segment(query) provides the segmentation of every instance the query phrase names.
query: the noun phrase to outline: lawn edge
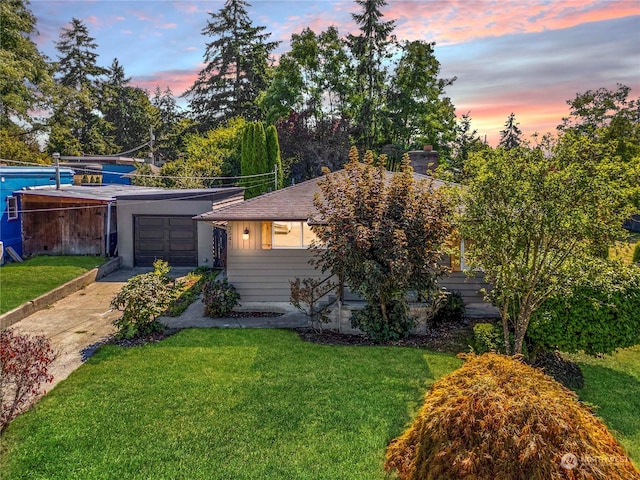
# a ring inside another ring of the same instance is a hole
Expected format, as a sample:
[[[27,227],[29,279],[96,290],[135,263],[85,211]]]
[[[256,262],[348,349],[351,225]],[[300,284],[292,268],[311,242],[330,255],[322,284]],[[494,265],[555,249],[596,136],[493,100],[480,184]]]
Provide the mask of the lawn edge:
[[[100,266],[92,269],[78,277],[69,281],[58,287],[5,313],[0,315],[0,329],[5,329],[32,314],[45,308],[53,303],[79,290],[100,279],[121,267],[121,258],[117,257],[112,259]]]

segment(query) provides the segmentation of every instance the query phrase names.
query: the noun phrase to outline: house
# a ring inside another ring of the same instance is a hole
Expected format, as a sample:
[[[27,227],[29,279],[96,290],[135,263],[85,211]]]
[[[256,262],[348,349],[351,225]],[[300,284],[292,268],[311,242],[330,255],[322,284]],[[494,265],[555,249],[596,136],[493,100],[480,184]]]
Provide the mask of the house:
[[[131,173],[135,171],[138,166],[145,164],[145,160],[136,158],[113,156],[60,156],[60,165],[74,169],[76,173],[74,179],[74,183],[78,185],[90,183],[95,184],[120,184],[131,185]]]
[[[308,263],[313,257],[313,252],[308,248],[314,236],[308,221],[318,214],[313,201],[315,194],[319,191],[318,178],[301,183],[197,216],[195,220],[221,225],[226,224],[228,238],[227,277],[240,294],[243,302],[290,302],[290,281],[296,277],[323,279],[321,272]],[[444,262],[454,270],[451,275],[441,281],[442,285],[453,291],[460,291],[466,303],[482,304],[483,300],[479,290],[487,286],[480,276],[467,276],[464,270],[464,261],[446,258]],[[415,173],[416,180],[430,178]]]
[[[0,166],[0,240],[3,244],[4,248],[11,247],[18,255],[22,256],[22,217],[19,191],[26,188],[38,188],[56,186],[56,172],[55,167],[44,166],[38,167]],[[67,186],[72,184],[74,172],[68,168],[60,168],[60,183]]]
[[[123,266],[150,266],[155,259],[164,259],[174,266],[216,265],[212,250],[213,229],[212,225],[198,224],[191,217],[211,210],[215,204],[242,201],[243,188],[187,189],[169,189],[113,184],[112,185],[90,186],[67,185],[60,188],[26,190],[20,191],[23,214],[22,238],[24,255],[80,255],[121,256]]]

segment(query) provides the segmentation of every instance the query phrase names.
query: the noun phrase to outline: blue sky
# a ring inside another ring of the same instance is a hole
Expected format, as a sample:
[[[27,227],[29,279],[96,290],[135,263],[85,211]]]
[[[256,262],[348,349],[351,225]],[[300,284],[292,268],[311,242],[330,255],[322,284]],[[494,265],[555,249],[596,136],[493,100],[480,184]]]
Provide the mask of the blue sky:
[[[384,19],[397,19],[396,33],[399,39],[434,41],[444,77],[458,77],[447,92],[460,115],[470,112],[473,126],[494,145],[499,138],[499,132],[510,113],[514,112],[524,134],[553,132],[568,111],[566,101],[587,90],[603,87],[615,90],[617,82],[628,85],[634,98],[640,97],[640,0],[390,0],[383,10]],[[39,35],[35,40],[43,53],[56,60],[55,43],[73,16],[83,21],[98,44],[99,63],[106,67],[117,57],[133,84],[153,91],[158,84],[163,89],[169,86],[177,96],[191,85],[201,67],[207,38],[200,34],[209,17],[208,12],[217,12],[223,5],[223,1],[157,0],[32,0],[30,8],[36,17]],[[278,53],[286,52],[290,35],[310,26],[317,33],[335,24],[342,35],[357,32],[350,15],[359,9],[354,1],[252,0],[249,12],[254,24],[266,26],[273,39],[282,41]]]

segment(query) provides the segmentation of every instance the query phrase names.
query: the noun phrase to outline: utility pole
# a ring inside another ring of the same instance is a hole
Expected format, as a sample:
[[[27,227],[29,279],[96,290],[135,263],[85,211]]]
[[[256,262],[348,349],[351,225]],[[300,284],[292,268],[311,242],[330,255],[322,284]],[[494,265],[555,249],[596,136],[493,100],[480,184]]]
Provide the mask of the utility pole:
[[[52,154],[55,164],[55,172],[56,186],[56,190],[60,190],[60,175],[59,162],[60,154],[56,152]]]

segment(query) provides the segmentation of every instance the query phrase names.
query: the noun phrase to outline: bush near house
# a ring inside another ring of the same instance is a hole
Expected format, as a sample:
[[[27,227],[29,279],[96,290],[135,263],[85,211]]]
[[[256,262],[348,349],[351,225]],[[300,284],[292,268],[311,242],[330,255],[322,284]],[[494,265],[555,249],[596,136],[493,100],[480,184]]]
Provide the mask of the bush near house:
[[[222,317],[229,314],[235,306],[239,305],[240,296],[233,285],[229,284],[225,278],[223,281],[211,280],[207,281],[203,287],[202,294],[202,300],[205,307],[205,315],[212,317]]]
[[[636,470],[623,449],[608,431],[603,422],[577,400],[577,396],[547,376],[511,357],[489,353],[481,356],[468,355],[462,367],[434,383],[425,398],[424,403],[412,426],[389,445],[385,466],[387,470],[395,469],[401,479],[472,478],[476,480],[521,479],[539,480],[553,478],[608,480],[625,480],[640,479],[640,472]]]
[[[115,337],[128,339],[160,331],[164,328],[156,319],[164,312],[176,295],[176,289],[175,284],[167,275],[170,269],[167,262],[157,259],[154,263],[154,272],[137,275],[129,279],[127,283],[116,295],[111,302],[111,306],[123,312],[122,316],[114,321],[114,325],[119,329]]]

